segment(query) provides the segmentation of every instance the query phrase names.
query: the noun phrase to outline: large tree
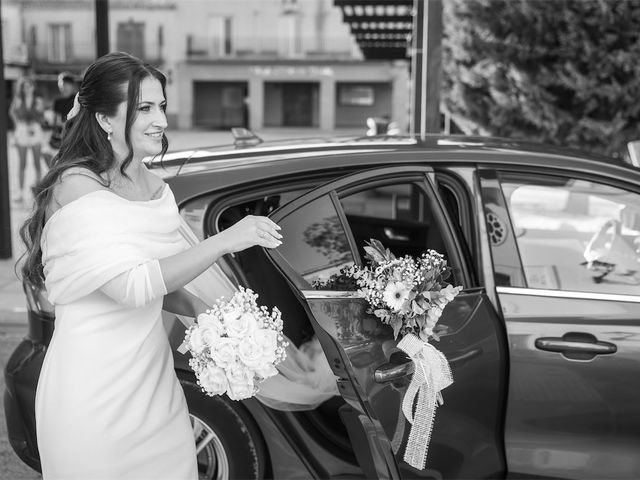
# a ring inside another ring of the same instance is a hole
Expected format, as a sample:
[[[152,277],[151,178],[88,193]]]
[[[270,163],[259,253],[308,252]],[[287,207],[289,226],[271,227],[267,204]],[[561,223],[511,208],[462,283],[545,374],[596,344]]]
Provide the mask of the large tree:
[[[615,155],[624,150],[626,142],[640,138],[640,0],[444,0],[443,79],[443,101],[445,109],[466,133],[528,139]]]

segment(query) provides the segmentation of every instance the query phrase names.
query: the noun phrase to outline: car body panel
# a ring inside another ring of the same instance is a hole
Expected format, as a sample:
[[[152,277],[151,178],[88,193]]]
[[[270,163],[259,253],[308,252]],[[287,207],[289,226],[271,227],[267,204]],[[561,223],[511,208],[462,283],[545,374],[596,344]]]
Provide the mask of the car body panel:
[[[510,347],[510,362],[509,401],[506,418],[505,441],[510,471],[525,474],[553,477],[583,479],[620,478],[632,472],[640,475],[640,395],[638,387],[639,374],[636,363],[640,355],[640,297],[623,301],[548,296],[550,292],[515,288],[499,287],[498,292],[505,316]],[[599,342],[615,346],[615,352],[595,355],[575,353],[569,350],[555,352],[542,350],[535,345],[542,339],[557,339],[563,343],[588,341],[590,336]],[[545,311],[545,323],[540,322],[540,311]]]

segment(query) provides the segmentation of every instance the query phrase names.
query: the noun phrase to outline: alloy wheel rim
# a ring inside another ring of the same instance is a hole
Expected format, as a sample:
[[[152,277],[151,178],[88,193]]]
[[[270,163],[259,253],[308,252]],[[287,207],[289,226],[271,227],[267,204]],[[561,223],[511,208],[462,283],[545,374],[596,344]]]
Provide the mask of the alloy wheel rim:
[[[190,414],[196,448],[199,479],[204,480],[229,480],[229,463],[227,455],[223,445],[216,433],[204,422],[196,416]]]

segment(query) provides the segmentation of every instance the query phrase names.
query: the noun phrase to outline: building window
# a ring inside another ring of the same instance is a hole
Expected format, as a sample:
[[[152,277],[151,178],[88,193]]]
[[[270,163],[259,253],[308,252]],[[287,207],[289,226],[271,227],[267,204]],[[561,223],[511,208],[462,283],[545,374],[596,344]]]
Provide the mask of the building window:
[[[49,38],[47,56],[49,61],[53,63],[62,63],[70,61],[71,57],[71,24],[49,24]]]
[[[367,85],[343,85],[345,84],[339,86],[339,95],[338,97],[339,105],[348,106],[372,106],[375,102],[375,92],[373,86]]]
[[[142,22],[136,22],[131,19],[128,22],[118,23],[117,30],[117,50],[126,52],[139,58],[144,59],[145,57],[145,51],[144,36],[145,24]]]
[[[217,57],[228,56],[232,54],[231,23],[231,18],[219,16],[211,16],[209,19],[208,35],[210,56]]]
[[[302,52],[301,25],[301,19],[299,14],[295,13],[285,13],[279,17],[278,40],[278,51],[280,56],[285,57],[293,57],[300,56]]]

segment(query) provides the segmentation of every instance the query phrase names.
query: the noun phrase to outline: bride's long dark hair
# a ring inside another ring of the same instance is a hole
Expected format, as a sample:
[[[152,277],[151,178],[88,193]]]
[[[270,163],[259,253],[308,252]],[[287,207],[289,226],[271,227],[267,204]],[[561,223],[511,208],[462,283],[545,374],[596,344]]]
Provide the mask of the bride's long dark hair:
[[[99,113],[111,116],[115,115],[119,105],[123,102],[127,102],[125,138],[129,151],[127,156],[120,166],[120,172],[127,178],[125,171],[133,157],[133,150],[130,138],[130,129],[136,117],[136,107],[139,98],[140,84],[145,78],[152,77],[160,81],[165,98],[166,78],[158,69],[127,53],[115,52],[101,57],[88,67],[78,92],[79,112],[65,123],[60,150],[53,160],[50,169],[40,182],[34,188],[34,205],[32,213],[20,229],[20,235],[26,246],[25,259],[21,268],[23,279],[39,286],[43,285],[44,279],[42,260],[41,239],[47,207],[52,199],[53,188],[66,170],[75,167],[81,167],[89,170],[99,177],[105,172],[113,168],[116,161],[111,145],[104,130],[99,125],[95,114]],[[163,134],[161,156],[166,152],[168,145],[167,138]]]

